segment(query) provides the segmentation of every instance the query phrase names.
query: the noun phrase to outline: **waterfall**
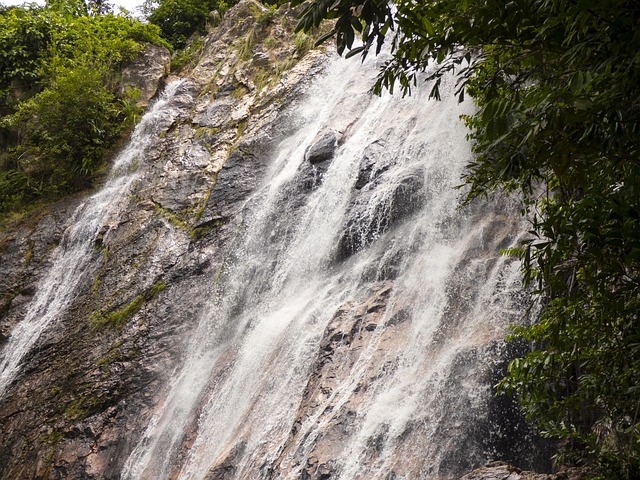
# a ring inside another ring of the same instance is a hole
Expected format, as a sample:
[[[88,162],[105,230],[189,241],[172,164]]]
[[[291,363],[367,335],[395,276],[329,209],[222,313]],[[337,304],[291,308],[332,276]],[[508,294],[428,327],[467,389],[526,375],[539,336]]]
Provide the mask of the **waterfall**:
[[[470,103],[458,104],[450,93],[440,102],[427,100],[430,85],[419,85],[411,97],[390,96],[372,97],[366,91],[378,69],[374,60],[361,65],[338,60],[329,66],[293,113],[299,126],[274,152],[262,185],[247,202],[238,246],[215,283],[216,297],[202,313],[181,367],[172,378],[165,397],[124,467],[122,479],[287,478],[393,479],[450,478],[493,457],[492,437],[500,436],[488,415],[491,387],[506,326],[519,319],[526,299],[520,288],[518,262],[499,256],[498,249],[517,244],[518,216],[506,200],[460,208],[460,191],[454,189],[471,154],[459,116],[473,111]],[[317,143],[336,148],[332,159],[312,164],[305,158]],[[442,91],[453,92],[455,79],[445,78]]]
[[[5,394],[8,387],[18,373],[23,359],[44,332],[52,323],[61,318],[64,311],[73,301],[79,286],[90,281],[95,270],[99,254],[95,241],[105,237],[111,228],[117,228],[120,203],[126,199],[126,192],[137,177],[136,173],[148,150],[158,139],[158,135],[169,127],[179,112],[171,102],[180,92],[181,81],[176,81],[167,86],[163,94],[142,118],[132,134],[125,149],[116,157],[105,185],[77,208],[60,244],[53,254],[53,264],[39,284],[34,298],[23,320],[19,322],[11,332],[9,339],[0,353],[0,398]]]

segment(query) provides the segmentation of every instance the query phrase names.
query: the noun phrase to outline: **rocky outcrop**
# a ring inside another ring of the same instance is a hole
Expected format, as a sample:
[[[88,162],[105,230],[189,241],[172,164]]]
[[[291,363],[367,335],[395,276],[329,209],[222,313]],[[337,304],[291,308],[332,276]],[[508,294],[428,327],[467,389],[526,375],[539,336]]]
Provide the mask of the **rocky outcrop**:
[[[82,199],[80,196],[74,196],[53,204],[0,229],[0,321],[0,348],[2,348],[3,339],[7,339],[16,323],[24,316],[42,275],[50,266],[52,261],[51,254],[60,242],[69,219]]]
[[[161,86],[161,82],[168,73],[171,59],[170,53],[167,48],[152,44],[147,44],[136,59],[123,69],[122,73],[121,88],[122,92],[133,87],[139,91],[139,96],[136,100],[139,107],[146,107],[151,99],[155,96]]]
[[[46,329],[25,359],[19,375],[0,402],[0,478],[53,479],[118,478],[125,460],[161,398],[164,382],[174,367],[204,304],[210,298],[212,286],[206,279],[215,278],[241,227],[243,204],[259,180],[267,153],[291,127],[284,109],[305,89],[306,81],[321,68],[326,55],[321,51],[306,52],[292,44],[294,21],[285,10],[275,13],[256,2],[244,1],[226,15],[224,22],[207,37],[197,66],[180,87],[172,103],[176,120],[166,127],[141,161],[136,182],[126,197],[113,206],[114,214],[96,233],[91,280],[78,286],[74,299],[52,328]],[[29,218],[3,225],[0,234],[1,273],[0,284],[0,346],[24,315],[44,273],[55,259],[56,248],[73,218],[74,211],[87,197],[78,196],[38,211]],[[124,72],[123,84],[139,87],[143,103],[153,97],[159,80],[165,75],[169,52],[151,46]]]
[[[572,468],[566,469],[554,474],[542,474],[523,470],[503,462],[494,462],[475,470],[461,477],[460,480],[586,480],[589,478],[587,470],[579,468]]]
[[[315,164],[329,160],[333,158],[337,144],[337,138],[334,132],[327,132],[320,137],[320,138],[307,148],[305,152],[305,159],[312,164]]]

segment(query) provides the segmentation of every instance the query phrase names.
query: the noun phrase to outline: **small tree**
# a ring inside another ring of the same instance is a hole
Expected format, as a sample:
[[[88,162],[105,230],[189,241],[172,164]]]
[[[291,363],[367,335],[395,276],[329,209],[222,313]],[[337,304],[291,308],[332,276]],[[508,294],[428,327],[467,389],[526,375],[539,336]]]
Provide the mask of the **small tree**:
[[[195,33],[204,33],[206,24],[210,13],[215,10],[222,12],[229,8],[229,4],[223,0],[146,0],[143,10],[149,22],[159,26],[163,35],[172,45],[177,50],[185,47],[189,38]]]

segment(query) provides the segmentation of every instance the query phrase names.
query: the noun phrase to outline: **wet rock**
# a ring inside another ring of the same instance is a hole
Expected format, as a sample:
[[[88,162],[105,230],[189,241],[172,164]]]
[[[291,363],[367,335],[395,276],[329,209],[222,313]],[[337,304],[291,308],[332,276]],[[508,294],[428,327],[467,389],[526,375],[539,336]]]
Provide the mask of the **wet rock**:
[[[298,186],[298,190],[302,192],[309,192],[315,189],[321,185],[324,175],[328,168],[328,163],[324,162],[314,164],[307,162],[302,162],[297,173],[295,180]]]
[[[305,150],[305,160],[313,164],[324,162],[333,158],[337,144],[337,138],[334,132],[327,132]]]
[[[379,161],[380,156],[384,155],[384,149],[386,142],[384,139],[379,139],[368,146],[364,153],[354,188],[360,190],[380,177],[391,166],[390,162],[384,163]]]
[[[362,191],[354,198],[351,217],[347,219],[343,234],[337,246],[337,260],[343,260],[352,255],[378,238],[395,224],[409,216],[422,206],[423,198],[424,175],[422,170],[408,171],[404,176],[396,179],[387,179],[379,185]]]
[[[461,477],[460,480],[586,480],[590,477],[586,469],[574,468],[566,469],[554,474],[537,473],[523,470],[503,462],[497,461],[475,470]]]
[[[40,478],[120,478],[124,463],[160,403],[160,393],[168,374],[177,366],[184,344],[211,295],[212,282],[241,233],[245,202],[257,185],[270,149],[297,125],[280,113],[303,92],[306,84],[327,57],[323,52],[311,52],[275,83],[258,91],[251,82],[252,68],[238,60],[236,39],[256,26],[255,12],[267,11],[260,3],[245,0],[206,38],[200,62],[180,87],[170,106],[175,114],[140,161],[138,177],[125,197],[114,207],[113,218],[93,233],[92,274],[78,286],[55,327],[45,331],[27,357],[20,375],[0,401],[0,478]],[[89,192],[36,212],[19,222],[0,228],[0,343],[7,340],[13,327],[26,315],[38,282],[55,260],[56,247]],[[124,83],[144,90],[141,98],[151,99],[164,72],[165,53],[146,51],[144,57],[125,74]],[[262,39],[271,36],[280,42],[275,50],[265,51],[271,60],[288,52],[296,21],[293,17],[260,24]],[[121,315],[122,324],[116,326],[103,322],[111,314]],[[233,479],[231,460],[219,471]]]

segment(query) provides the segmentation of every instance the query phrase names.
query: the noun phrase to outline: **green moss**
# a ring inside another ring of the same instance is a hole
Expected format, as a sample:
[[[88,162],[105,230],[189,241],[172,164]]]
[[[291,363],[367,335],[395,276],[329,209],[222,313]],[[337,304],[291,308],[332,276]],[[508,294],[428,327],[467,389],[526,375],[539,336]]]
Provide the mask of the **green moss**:
[[[81,420],[96,412],[101,411],[107,404],[112,403],[115,397],[100,395],[96,389],[89,383],[86,383],[80,386],[80,387],[83,392],[65,405],[64,416],[69,420]]]
[[[208,127],[204,127],[196,125],[194,125],[194,127],[196,131],[196,139],[200,139],[204,137],[212,137],[219,133],[220,132],[220,128]]]
[[[282,74],[290,69],[297,64],[297,60],[293,58],[284,59],[276,62],[275,67],[275,78],[281,78]]]
[[[101,329],[105,328],[110,329],[123,327],[129,319],[133,317],[144,305],[148,301],[155,297],[167,287],[162,280],[157,280],[145,293],[135,296],[132,300],[122,307],[105,313],[99,310],[92,313],[90,320],[91,325],[96,329]]]
[[[78,397],[67,404],[64,414],[67,418],[72,420],[76,420],[84,418],[89,414],[90,409],[91,397],[85,394]]]
[[[235,89],[231,92],[230,96],[237,99],[242,97],[249,93],[249,89],[244,85],[240,84],[237,84]]]
[[[205,197],[195,208],[194,213],[196,221],[200,220],[208,203],[210,197],[214,187],[215,187],[217,180],[217,173],[214,178],[210,188]]]
[[[64,437],[63,433],[56,429],[52,429],[51,431],[41,435],[39,439],[41,443],[49,445],[55,445],[61,441]]]
[[[95,363],[96,366],[100,367],[106,365],[110,363],[110,359],[104,357],[100,357]]]
[[[237,124],[236,138],[240,138],[244,133],[245,130],[248,123],[248,119],[244,117],[244,119],[238,121]]]
[[[166,289],[166,284],[161,280],[157,280],[154,284],[148,291],[146,295],[146,300],[149,300],[155,297],[161,292]]]
[[[209,232],[218,227],[222,222],[217,221],[203,226],[197,227],[191,230],[189,235],[192,240],[198,240]]]
[[[268,50],[271,50],[275,48],[280,45],[280,42],[275,38],[271,36],[268,36],[262,43],[263,47]]]
[[[99,311],[93,313],[90,318],[90,322],[94,328],[120,328],[135,314],[141,309],[145,301],[144,295],[138,295],[122,308],[106,313],[102,313]]]
[[[167,220],[171,224],[175,227],[189,232],[189,227],[183,219],[181,219],[179,215],[174,212],[163,207],[157,203],[154,203],[155,207],[155,212]]]
[[[265,88],[274,84],[277,79],[275,76],[273,71],[269,70],[260,69],[255,72],[253,76],[253,80],[255,85],[258,92],[262,91]]]
[[[98,290],[101,284],[101,280],[99,275],[100,274],[96,275],[92,282],[91,289],[91,293],[93,294],[97,293]]]
[[[26,250],[25,253],[23,260],[23,266],[28,266],[31,261],[33,257],[33,249],[31,245],[29,245]]]

